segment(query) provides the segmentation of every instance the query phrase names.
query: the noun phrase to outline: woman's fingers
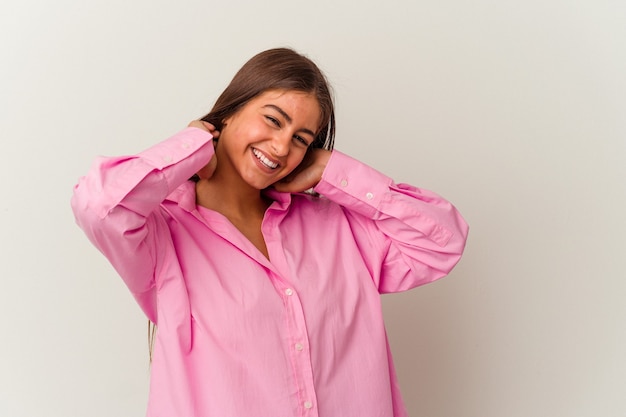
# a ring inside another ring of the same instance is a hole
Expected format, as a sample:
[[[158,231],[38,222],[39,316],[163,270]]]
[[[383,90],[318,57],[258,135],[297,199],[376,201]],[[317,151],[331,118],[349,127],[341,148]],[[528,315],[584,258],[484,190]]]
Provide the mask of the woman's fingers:
[[[220,132],[216,129],[214,125],[208,122],[200,120],[192,120],[188,125],[188,127],[193,127],[201,129],[209,133],[215,138],[219,137]]]
[[[192,120],[188,125],[188,127],[194,127],[205,131],[211,134],[213,137],[215,139],[219,137],[220,133],[215,127],[214,125],[208,122],[200,120]],[[201,169],[196,174],[202,179],[209,179],[213,174],[217,166],[217,158],[214,154],[210,161]],[[216,142],[214,140],[214,145]]]

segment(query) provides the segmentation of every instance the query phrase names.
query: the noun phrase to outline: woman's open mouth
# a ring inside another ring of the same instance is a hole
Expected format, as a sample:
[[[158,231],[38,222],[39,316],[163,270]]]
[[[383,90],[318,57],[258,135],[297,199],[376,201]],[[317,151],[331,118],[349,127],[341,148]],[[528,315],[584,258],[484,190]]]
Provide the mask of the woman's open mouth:
[[[252,148],[252,151],[256,158],[265,166],[270,169],[275,169],[280,165],[277,163],[272,161],[261,153],[261,152],[254,148]]]

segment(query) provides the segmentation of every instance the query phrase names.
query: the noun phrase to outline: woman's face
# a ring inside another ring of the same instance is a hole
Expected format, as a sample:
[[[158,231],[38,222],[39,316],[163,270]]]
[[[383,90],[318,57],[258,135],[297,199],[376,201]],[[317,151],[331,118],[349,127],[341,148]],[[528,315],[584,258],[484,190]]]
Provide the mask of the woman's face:
[[[235,114],[224,121],[216,151],[218,163],[218,170],[228,175],[236,175],[243,180],[242,184],[260,190],[268,187],[286,176],[298,166],[304,157],[309,145],[313,142],[320,123],[320,108],[316,98],[313,94],[296,91],[271,90],[263,93],[251,100]]]

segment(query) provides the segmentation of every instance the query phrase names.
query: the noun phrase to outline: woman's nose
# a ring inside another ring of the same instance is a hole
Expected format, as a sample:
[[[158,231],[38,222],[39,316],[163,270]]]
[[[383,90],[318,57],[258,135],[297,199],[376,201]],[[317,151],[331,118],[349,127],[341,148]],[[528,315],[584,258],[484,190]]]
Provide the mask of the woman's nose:
[[[287,135],[281,134],[282,135],[277,135],[273,138],[270,146],[273,152],[276,157],[282,157],[287,156],[289,152],[289,148],[290,138],[287,138]]]

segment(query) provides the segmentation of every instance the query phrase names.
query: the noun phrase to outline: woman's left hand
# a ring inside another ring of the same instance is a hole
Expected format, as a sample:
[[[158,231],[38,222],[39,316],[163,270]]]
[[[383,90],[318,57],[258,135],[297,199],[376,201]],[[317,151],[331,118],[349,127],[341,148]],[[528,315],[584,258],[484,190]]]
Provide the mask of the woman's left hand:
[[[310,149],[305,156],[303,160],[295,170],[280,181],[272,185],[277,191],[293,193],[302,192],[311,188],[318,184],[321,179],[325,168],[331,155],[331,151],[320,149]]]
[[[214,147],[216,146],[217,140],[219,138],[220,132],[216,129],[214,125],[208,122],[200,120],[194,120],[188,124],[188,127],[194,127],[205,131],[209,133],[213,136],[212,142]],[[217,156],[214,154],[211,159],[207,164],[196,173],[200,179],[207,179],[211,178],[217,167]]]

